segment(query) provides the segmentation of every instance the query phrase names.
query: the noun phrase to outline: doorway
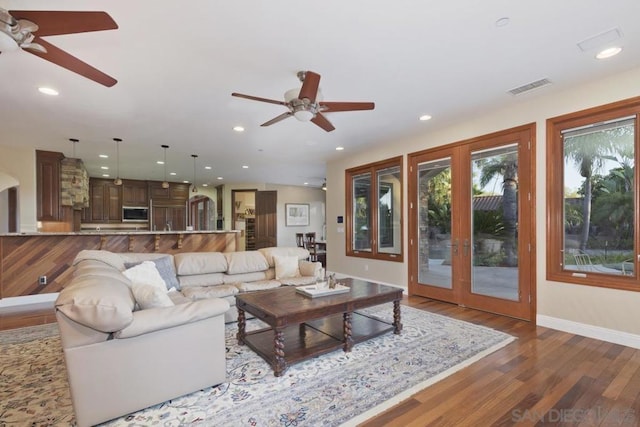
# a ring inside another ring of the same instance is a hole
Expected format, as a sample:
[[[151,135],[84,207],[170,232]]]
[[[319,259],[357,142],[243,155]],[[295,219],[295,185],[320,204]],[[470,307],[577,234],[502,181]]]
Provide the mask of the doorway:
[[[237,190],[232,190],[232,208],[233,228],[237,230],[241,230],[241,236],[238,250],[254,250],[267,247],[277,246],[277,191]]]
[[[409,155],[409,293],[454,303],[478,309],[533,321],[535,314],[535,277],[534,226],[535,222],[533,148],[534,125],[528,125],[443,147]]]

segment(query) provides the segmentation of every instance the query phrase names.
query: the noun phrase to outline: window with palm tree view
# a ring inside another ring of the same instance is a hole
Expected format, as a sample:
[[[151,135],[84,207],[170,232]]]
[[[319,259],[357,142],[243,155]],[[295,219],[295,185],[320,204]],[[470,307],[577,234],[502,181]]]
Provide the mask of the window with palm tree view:
[[[550,222],[549,245],[555,259],[549,258],[549,274],[554,278],[577,283],[637,290],[638,280],[636,255],[638,251],[636,235],[638,215],[634,206],[637,195],[637,178],[635,172],[637,137],[637,118],[640,102],[631,103],[625,102],[587,111],[583,114],[578,113],[566,119],[551,119],[552,132],[549,139],[553,146],[549,153],[548,162],[549,174],[548,181],[550,198],[549,209],[555,220]],[[563,176],[552,176],[560,170]],[[553,153],[562,153],[555,159]]]

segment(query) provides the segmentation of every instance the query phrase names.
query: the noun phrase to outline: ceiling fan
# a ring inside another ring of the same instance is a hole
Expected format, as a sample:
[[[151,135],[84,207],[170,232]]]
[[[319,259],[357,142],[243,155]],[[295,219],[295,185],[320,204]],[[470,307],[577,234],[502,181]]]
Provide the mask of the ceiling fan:
[[[117,80],[42,39],[41,37],[116,29],[119,27],[112,18],[105,12],[82,11],[10,11],[0,8],[0,53],[20,48],[39,57],[108,87],[115,85]]]
[[[268,126],[292,116],[296,117],[299,121],[310,121],[328,132],[336,129],[322,113],[363,110],[373,110],[375,105],[373,102],[327,102],[320,100],[321,96],[319,88],[320,75],[312,71],[301,71],[296,74],[302,83],[301,90],[291,89],[284,94],[285,101],[281,101],[252,96],[233,92],[232,96],[258,101],[287,106],[286,107],[290,110],[262,124],[261,126]]]

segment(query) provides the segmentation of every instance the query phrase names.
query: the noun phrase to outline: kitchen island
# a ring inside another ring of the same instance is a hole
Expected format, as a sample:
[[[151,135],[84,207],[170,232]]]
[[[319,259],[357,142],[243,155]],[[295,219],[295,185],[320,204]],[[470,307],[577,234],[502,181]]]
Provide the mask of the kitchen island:
[[[84,249],[105,250],[116,252],[173,253],[186,252],[229,252],[237,250],[240,231],[236,230],[226,231],[108,231],[92,230],[77,232],[61,232],[5,233],[0,235],[0,299],[24,296],[54,293],[59,292],[68,281],[70,272],[69,268],[78,252]]]

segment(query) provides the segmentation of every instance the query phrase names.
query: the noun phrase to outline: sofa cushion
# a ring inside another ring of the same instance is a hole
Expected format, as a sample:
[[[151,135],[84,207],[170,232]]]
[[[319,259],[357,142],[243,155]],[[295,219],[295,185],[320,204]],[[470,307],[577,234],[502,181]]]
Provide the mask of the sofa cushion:
[[[287,256],[273,255],[275,267],[276,280],[278,280],[295,277],[300,277],[300,271],[298,265],[298,258],[295,256]]]
[[[181,289],[188,287],[199,286],[208,286],[219,285],[224,283],[224,273],[207,273],[209,274],[204,274],[183,276],[179,276],[178,279]]]
[[[174,289],[180,290],[180,284],[176,276],[176,271],[175,271],[173,258],[167,255],[151,259],[149,261],[154,263],[157,270],[165,283],[167,289],[176,288]],[[144,261],[138,261],[136,262],[125,262],[124,264],[126,269],[133,267],[142,263]]]
[[[297,277],[282,279],[281,282],[284,285],[293,286],[297,286],[313,284],[316,282],[316,277],[312,276],[303,276],[301,277]]]
[[[99,250],[81,250],[76,256],[73,262],[74,266],[80,262],[84,260],[89,260],[100,261],[121,271],[125,270],[123,259],[117,254],[109,251]]]
[[[275,267],[275,263],[272,255],[285,256],[296,256],[300,260],[308,259],[310,255],[309,251],[307,249],[299,247],[271,247],[267,248],[262,248],[257,251],[262,253],[268,263],[270,267]]]
[[[324,275],[321,264],[317,262],[313,262],[304,260],[299,260],[298,264],[301,276],[308,276],[322,278]]]
[[[240,282],[234,284],[240,292],[246,292],[264,290],[270,289],[277,288],[281,286],[281,282],[274,280],[260,280],[262,281],[246,282]]]
[[[190,287],[183,289],[182,293],[186,297],[192,300],[197,300],[207,298],[220,298],[235,295],[240,292],[235,286],[231,285],[216,285],[218,286],[195,287]]]
[[[223,275],[223,284],[231,284],[239,282],[247,282],[263,280],[269,279],[275,277],[275,276],[270,277],[269,270],[264,270],[266,271],[261,271],[249,273],[239,274],[233,274],[231,275],[227,274]]]
[[[130,289],[126,284],[120,281],[93,277],[80,277],[73,279],[72,283],[61,291],[56,300],[55,305],[58,310],[74,321],[98,331],[110,333],[126,327],[132,320],[135,301]]]
[[[264,256],[258,251],[241,251],[239,252],[232,252],[224,253],[228,266],[226,273],[231,275],[235,274],[257,272],[267,270],[269,267],[268,263]]]
[[[221,273],[227,271],[227,261],[224,255],[219,252],[192,252],[190,253],[179,253],[174,255],[174,258],[176,270],[178,276],[189,275],[213,273]]]
[[[175,305],[165,290],[161,290],[157,286],[139,282],[133,282],[132,287],[132,292],[136,301],[142,310],[161,307],[169,307]]]

